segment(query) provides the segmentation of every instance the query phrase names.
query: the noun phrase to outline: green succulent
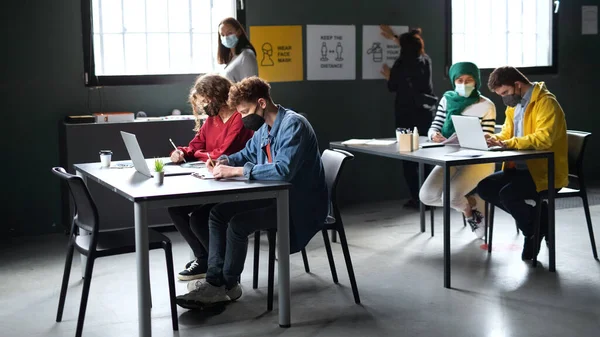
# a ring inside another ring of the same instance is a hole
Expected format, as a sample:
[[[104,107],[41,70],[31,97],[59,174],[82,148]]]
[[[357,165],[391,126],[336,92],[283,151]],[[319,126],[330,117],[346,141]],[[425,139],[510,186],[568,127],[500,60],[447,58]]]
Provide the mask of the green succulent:
[[[162,159],[155,159],[154,164],[155,172],[163,172],[164,168],[164,161],[163,163]]]

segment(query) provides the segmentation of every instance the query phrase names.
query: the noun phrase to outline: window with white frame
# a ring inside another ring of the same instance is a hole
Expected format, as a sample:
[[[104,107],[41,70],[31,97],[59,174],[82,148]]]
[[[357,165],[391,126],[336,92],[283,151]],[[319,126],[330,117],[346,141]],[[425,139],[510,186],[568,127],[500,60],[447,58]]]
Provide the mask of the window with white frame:
[[[546,67],[553,67],[555,58],[553,54],[554,34],[555,14],[558,10],[559,1],[543,0],[451,0],[451,63],[466,61],[473,62],[483,69],[509,65],[521,68]]]
[[[217,66],[216,62],[218,23],[226,17],[236,17],[236,0],[91,0],[91,35],[93,39],[94,76],[105,76],[165,75],[182,74],[195,74],[213,71]]]

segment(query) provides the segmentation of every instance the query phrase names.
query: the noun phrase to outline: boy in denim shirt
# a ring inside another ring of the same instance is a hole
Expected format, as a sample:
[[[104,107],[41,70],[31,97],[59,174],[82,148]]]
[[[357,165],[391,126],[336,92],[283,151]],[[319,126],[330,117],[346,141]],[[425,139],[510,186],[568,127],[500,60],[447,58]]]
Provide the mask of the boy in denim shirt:
[[[244,126],[256,132],[242,151],[229,156],[221,156],[214,164],[209,161],[208,166],[216,179],[243,177],[249,180],[270,180],[285,181],[292,184],[289,201],[290,213],[290,253],[299,252],[323,226],[328,210],[328,193],[316,135],[309,122],[303,116],[274,103],[270,95],[270,85],[259,77],[250,77],[232,86],[229,95],[229,105],[241,113]],[[214,303],[231,301],[240,298],[242,293],[238,280],[243,269],[247,251],[248,236],[258,230],[277,228],[276,200],[255,200],[249,201],[220,203],[210,211],[209,226],[210,231],[208,269],[206,279],[193,281],[188,284],[189,293],[176,299],[180,306],[191,309]]]

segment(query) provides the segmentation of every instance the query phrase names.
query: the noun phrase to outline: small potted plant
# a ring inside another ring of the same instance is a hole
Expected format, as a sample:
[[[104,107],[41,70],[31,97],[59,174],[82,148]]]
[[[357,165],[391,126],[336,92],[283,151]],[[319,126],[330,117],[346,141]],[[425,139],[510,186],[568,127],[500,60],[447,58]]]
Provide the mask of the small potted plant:
[[[164,180],[164,162],[160,159],[155,159],[154,164],[154,171],[155,169],[154,179],[157,184],[163,184]]]

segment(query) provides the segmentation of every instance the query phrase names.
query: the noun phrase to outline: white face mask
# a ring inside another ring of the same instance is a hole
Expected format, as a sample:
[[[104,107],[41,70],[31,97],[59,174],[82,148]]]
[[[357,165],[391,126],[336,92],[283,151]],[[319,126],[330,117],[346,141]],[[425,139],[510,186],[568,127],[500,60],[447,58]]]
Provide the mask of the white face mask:
[[[472,84],[455,84],[455,90],[460,96],[465,97],[469,97],[475,88],[476,87]]]
[[[221,43],[227,48],[234,48],[237,44],[239,39],[238,38],[236,34],[232,34],[224,36],[221,39]]]

